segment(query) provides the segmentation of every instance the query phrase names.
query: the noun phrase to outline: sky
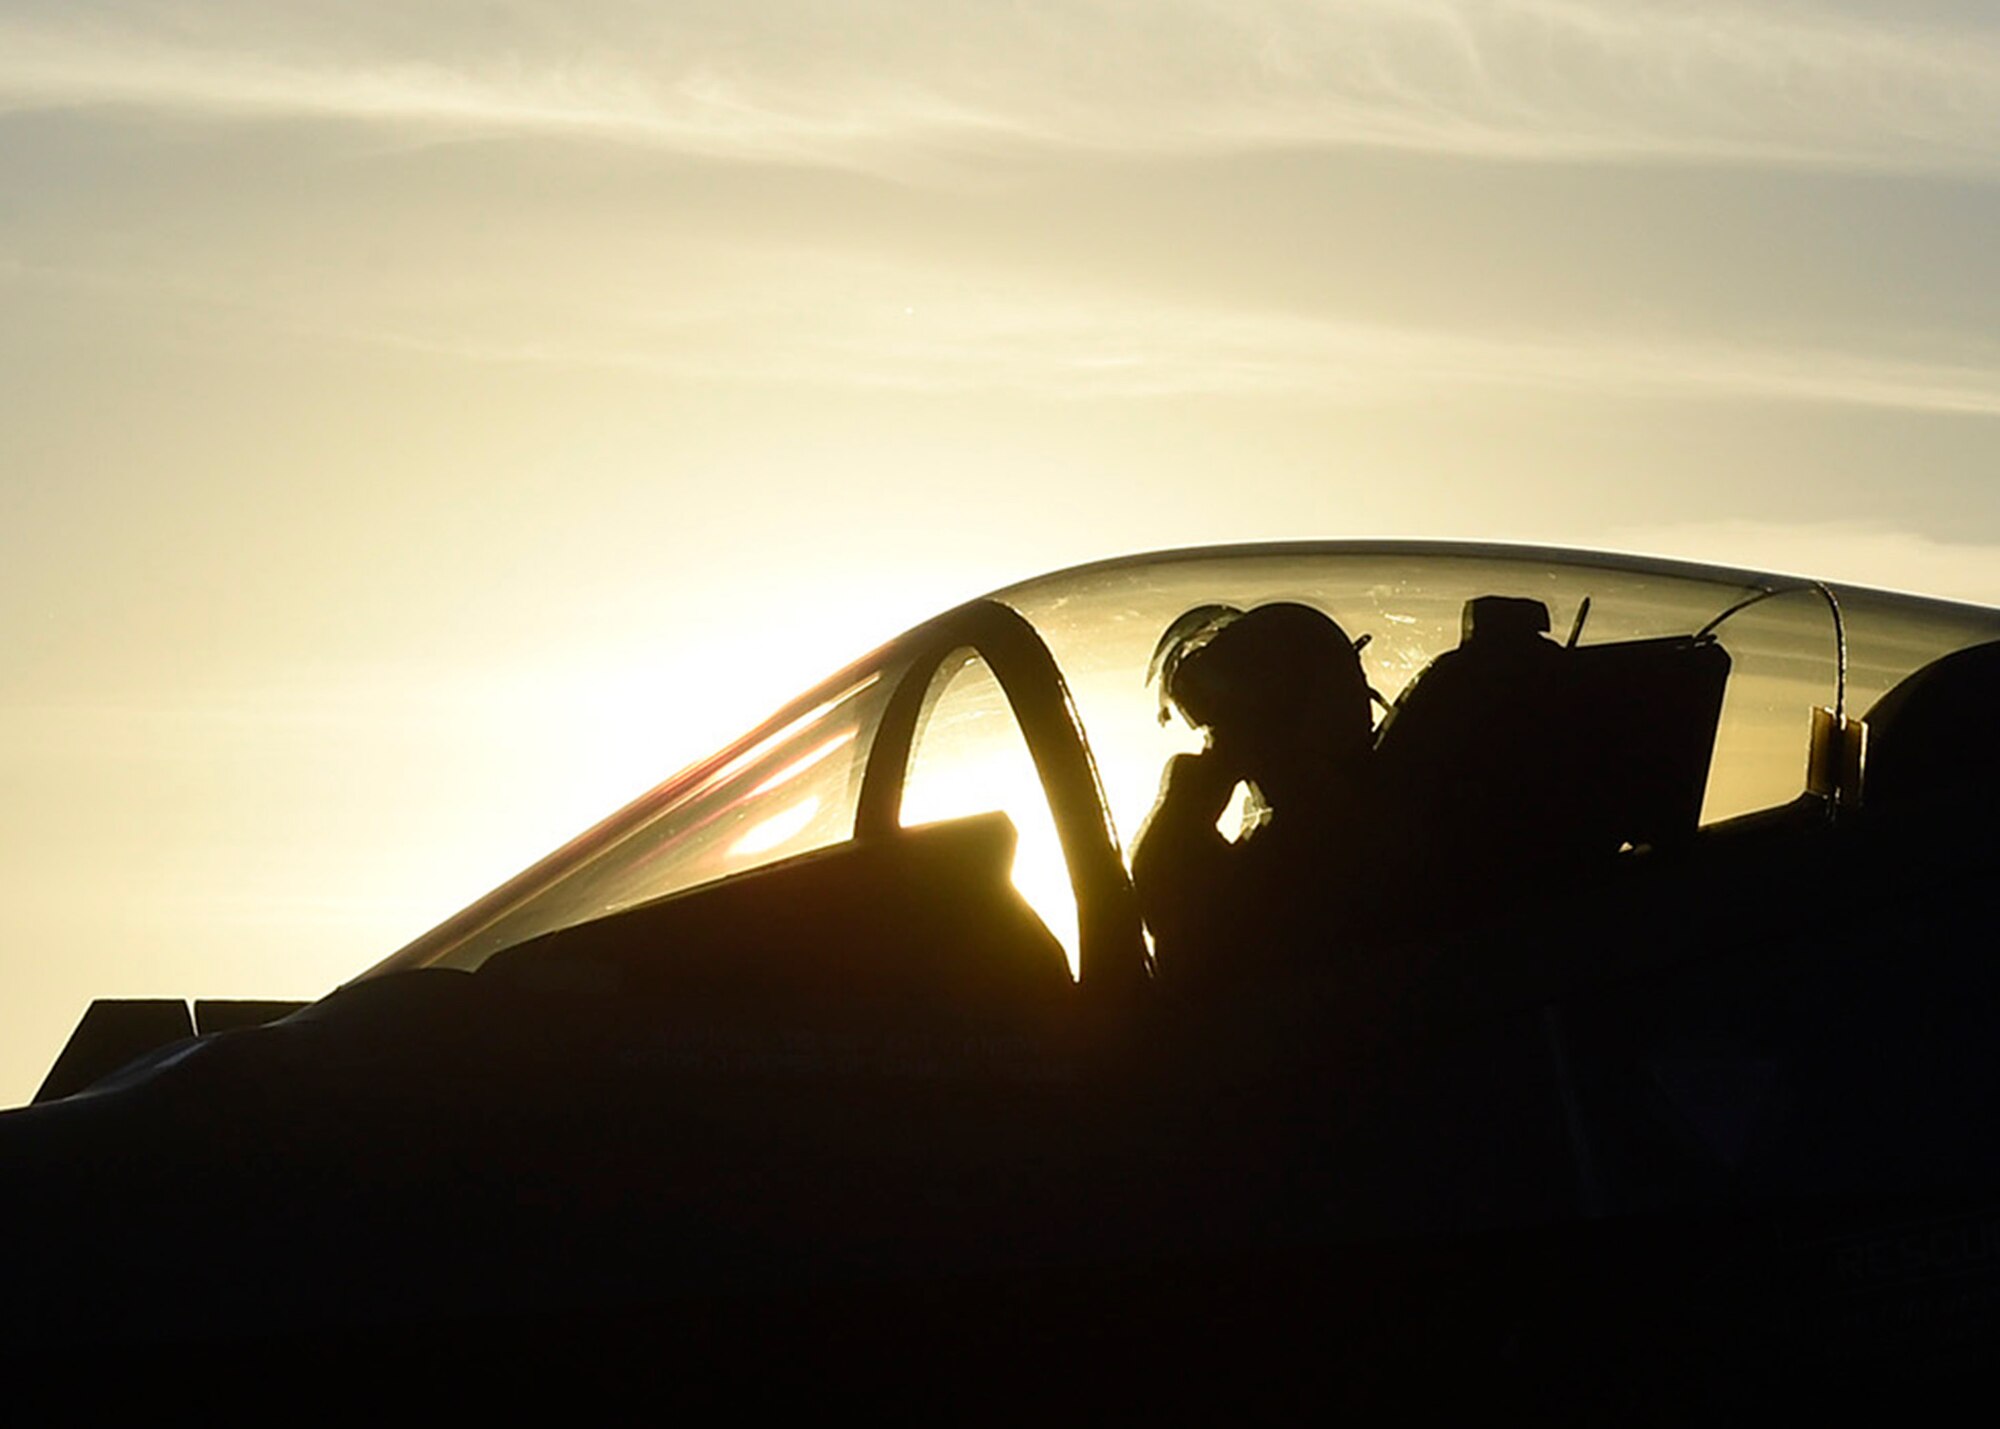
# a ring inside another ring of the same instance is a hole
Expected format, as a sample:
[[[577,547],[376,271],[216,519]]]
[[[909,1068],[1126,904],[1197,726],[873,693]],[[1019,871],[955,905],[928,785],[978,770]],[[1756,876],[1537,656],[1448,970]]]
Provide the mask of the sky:
[[[0,1106],[26,1101],[92,996],[318,996],[853,656],[958,599],[1065,564],[1156,547],[1268,538],[1439,537],[1537,541],[1690,557],[2000,603],[2000,15],[1987,0],[1760,4],[1697,0],[847,0],[825,3],[0,0]]]

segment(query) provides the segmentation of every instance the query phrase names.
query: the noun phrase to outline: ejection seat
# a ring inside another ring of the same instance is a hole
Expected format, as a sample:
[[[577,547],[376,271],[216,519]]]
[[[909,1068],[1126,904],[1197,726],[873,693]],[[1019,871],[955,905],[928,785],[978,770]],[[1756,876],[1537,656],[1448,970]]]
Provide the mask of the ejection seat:
[[[1559,644],[1548,637],[1549,609],[1539,600],[1494,595],[1469,600],[1464,607],[1461,644],[1433,660],[1400,695],[1382,723],[1377,748],[1398,838],[1421,881],[1431,916],[1455,921],[1517,902],[1527,891],[1563,888],[1606,868],[1621,851],[1668,848],[1688,842],[1696,831],[1731,661],[1713,637],[1673,637],[1591,645]]]

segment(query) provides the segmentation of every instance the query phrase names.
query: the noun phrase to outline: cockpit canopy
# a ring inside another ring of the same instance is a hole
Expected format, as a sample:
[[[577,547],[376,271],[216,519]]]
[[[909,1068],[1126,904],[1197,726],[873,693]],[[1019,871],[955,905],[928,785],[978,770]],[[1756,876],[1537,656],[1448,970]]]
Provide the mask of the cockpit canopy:
[[[845,842],[989,811],[1005,812],[1018,830],[1013,883],[1090,977],[1092,944],[1137,939],[1124,860],[1173,755],[1200,749],[1202,733],[1169,717],[1149,673],[1164,630],[1196,608],[1295,602],[1325,613],[1355,639],[1365,680],[1379,698],[1378,747],[1417,744],[1417,676],[1435,688],[1482,640],[1527,640],[1603,674],[1562,686],[1561,701],[1599,701],[1596,779],[1621,760],[1664,812],[1657,823],[1709,826],[1791,803],[1807,792],[1858,799],[1860,736],[1839,731],[1920,668],[2000,637],[2000,611],[1744,571],[1558,550],[1430,543],[1323,543],[1190,550],[1107,561],[1020,583],[926,623],[842,670],[725,749],[675,775],[369,971],[438,966],[469,969],[520,943]],[[1622,736],[1619,720],[1680,730],[1657,747]],[[1508,740],[1508,715],[1495,705],[1488,735]]]

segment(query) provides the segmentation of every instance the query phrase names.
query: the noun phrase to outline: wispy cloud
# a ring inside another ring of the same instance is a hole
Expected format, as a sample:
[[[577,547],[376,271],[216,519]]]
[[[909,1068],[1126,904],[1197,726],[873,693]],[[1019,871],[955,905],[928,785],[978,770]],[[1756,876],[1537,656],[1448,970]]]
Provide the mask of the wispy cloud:
[[[799,252],[759,258],[756,282],[720,269],[709,287],[645,301],[568,290],[540,304],[479,284],[446,300],[277,282],[256,285],[181,274],[127,276],[70,268],[23,268],[24,278],[119,302],[169,303],[242,341],[244,333],[390,349],[452,362],[643,374],[675,381],[793,385],[922,393],[1010,392],[1079,400],[1256,397],[1362,404],[1432,399],[1453,391],[1496,389],[1619,398],[1824,404],[1936,414],[2000,416],[2000,348],[1961,340],[1944,356],[1887,355],[1854,345],[1763,342],[1745,337],[1554,328],[1465,330],[1126,298],[1015,279],[989,280]]]
[[[892,287],[877,302],[733,312],[724,317],[618,315],[508,336],[490,326],[476,335],[454,321],[433,326],[341,325],[328,334],[466,361],[636,371],[681,380],[786,383],[925,392],[1011,391],[1072,398],[1266,397],[1363,404],[1434,398],[1448,391],[1487,388],[1676,400],[1820,403],[1933,413],[2000,415],[2000,352],[1978,351],[1956,361],[1903,359],[1832,347],[1762,346],[1748,341],[1556,331],[1466,332],[1305,316],[1107,302],[1080,294],[895,299]]]
[[[548,16],[545,7],[347,4],[336,17],[310,5],[174,7],[79,3],[18,12],[0,21],[0,107],[135,106],[217,116],[323,117],[449,133],[552,133],[741,159],[889,167],[983,154],[1054,149],[1159,154],[1278,147],[1372,146],[1528,159],[1622,158],[1934,168],[1993,173],[2000,161],[2000,26],[1949,28],[1699,0],[1674,6],[1609,0],[1360,0],[1333,7],[1299,0],[1165,0],[1138,9],[1108,0],[1043,0],[1005,7],[912,0],[760,7],[594,0]]]

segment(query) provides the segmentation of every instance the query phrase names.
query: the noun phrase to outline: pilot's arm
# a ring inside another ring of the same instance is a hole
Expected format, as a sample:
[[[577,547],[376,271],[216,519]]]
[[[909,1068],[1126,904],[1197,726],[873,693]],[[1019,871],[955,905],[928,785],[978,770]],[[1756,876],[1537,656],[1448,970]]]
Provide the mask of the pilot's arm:
[[[1213,747],[1199,753],[1173,756],[1164,770],[1160,795],[1139,832],[1133,851],[1133,878],[1141,910],[1153,934],[1162,980],[1185,983],[1206,954],[1220,951],[1217,946],[1238,904],[1237,850],[1216,827],[1241,778],[1235,762]]]

